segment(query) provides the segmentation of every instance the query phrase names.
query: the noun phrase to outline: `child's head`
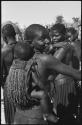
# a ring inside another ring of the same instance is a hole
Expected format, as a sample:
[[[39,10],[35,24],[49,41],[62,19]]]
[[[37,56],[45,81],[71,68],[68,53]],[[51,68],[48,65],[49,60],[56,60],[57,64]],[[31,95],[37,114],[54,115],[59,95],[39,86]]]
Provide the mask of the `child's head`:
[[[67,38],[72,41],[73,41],[78,38],[78,34],[77,29],[76,31],[74,27],[70,27],[68,28],[67,29]]]
[[[31,44],[23,42],[19,42],[15,45],[14,52],[14,58],[16,59],[20,59],[26,61],[30,59],[33,55],[33,48],[29,45]]]

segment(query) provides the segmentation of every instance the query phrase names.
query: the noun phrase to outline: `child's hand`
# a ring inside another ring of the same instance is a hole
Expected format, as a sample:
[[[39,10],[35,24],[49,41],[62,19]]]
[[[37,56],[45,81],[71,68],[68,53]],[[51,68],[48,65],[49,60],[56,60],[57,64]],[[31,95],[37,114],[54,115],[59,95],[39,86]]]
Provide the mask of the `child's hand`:
[[[43,96],[44,92],[43,91],[39,91],[33,90],[31,93],[31,97],[33,97],[41,99]]]

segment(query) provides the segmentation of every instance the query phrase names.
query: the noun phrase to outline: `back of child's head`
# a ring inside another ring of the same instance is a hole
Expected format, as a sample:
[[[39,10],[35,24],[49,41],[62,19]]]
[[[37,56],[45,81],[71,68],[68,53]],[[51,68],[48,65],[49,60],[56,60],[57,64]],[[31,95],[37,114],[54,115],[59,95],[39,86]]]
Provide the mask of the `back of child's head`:
[[[14,52],[14,57],[15,59],[19,59],[22,60],[27,61],[31,58],[32,58],[34,51],[33,53],[33,48],[31,47],[29,43],[23,42],[19,42],[15,45]]]

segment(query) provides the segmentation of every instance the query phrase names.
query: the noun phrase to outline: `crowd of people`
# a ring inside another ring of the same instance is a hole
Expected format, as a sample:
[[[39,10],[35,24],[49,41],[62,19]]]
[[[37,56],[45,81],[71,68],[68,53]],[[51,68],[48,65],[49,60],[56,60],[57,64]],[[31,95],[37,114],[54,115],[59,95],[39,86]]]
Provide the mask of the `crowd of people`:
[[[78,104],[80,104],[81,98],[81,97],[80,91],[78,87],[79,85],[81,90],[80,80],[81,82],[81,71],[80,67],[81,61],[81,38],[78,31],[73,27],[65,27],[65,25],[60,23],[55,24],[49,29],[40,24],[32,24],[27,27],[26,28],[22,35],[21,40],[17,40],[16,37],[17,34],[15,28],[12,24],[6,23],[8,24],[3,25],[1,29],[1,65],[2,82],[1,86],[3,89],[4,102],[4,106],[5,120],[7,124],[39,124],[52,125],[50,124],[59,125],[68,125],[70,124],[79,125],[81,124],[81,120],[80,111],[78,114]]]

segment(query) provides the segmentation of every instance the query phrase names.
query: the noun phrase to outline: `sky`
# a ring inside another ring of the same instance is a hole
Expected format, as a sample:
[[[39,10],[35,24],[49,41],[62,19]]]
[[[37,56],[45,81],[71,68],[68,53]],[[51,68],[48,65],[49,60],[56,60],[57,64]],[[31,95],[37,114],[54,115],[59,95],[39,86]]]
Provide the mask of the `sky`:
[[[65,21],[68,22],[72,22],[72,17],[80,17],[81,19],[81,1],[2,1],[1,4],[1,22],[3,23],[7,21],[18,22],[18,24],[19,24],[21,28],[25,26],[27,26],[31,24],[35,23],[44,24],[42,25],[50,24],[55,22],[56,16],[61,15],[63,16]]]

